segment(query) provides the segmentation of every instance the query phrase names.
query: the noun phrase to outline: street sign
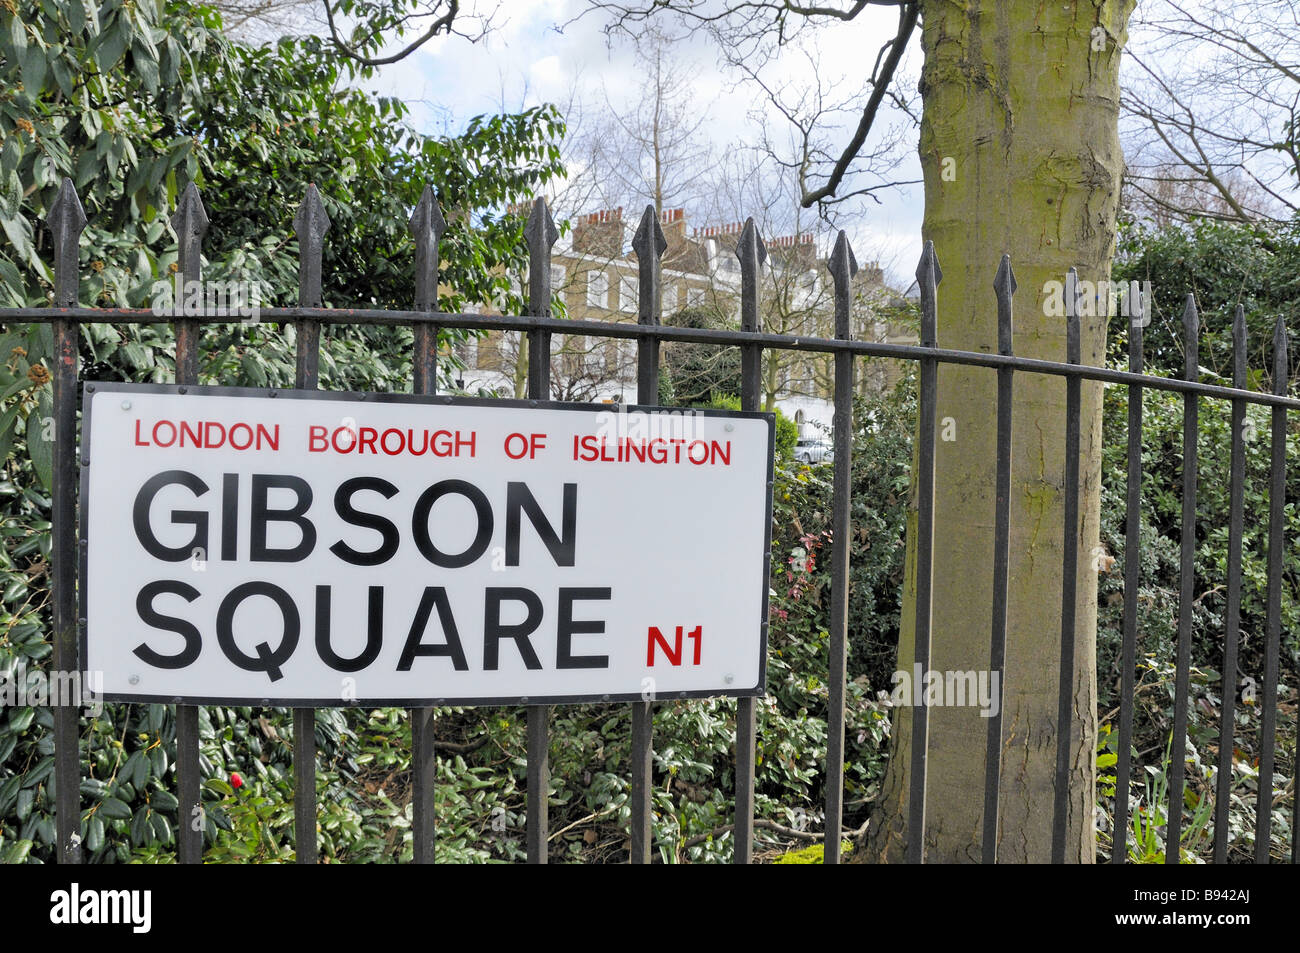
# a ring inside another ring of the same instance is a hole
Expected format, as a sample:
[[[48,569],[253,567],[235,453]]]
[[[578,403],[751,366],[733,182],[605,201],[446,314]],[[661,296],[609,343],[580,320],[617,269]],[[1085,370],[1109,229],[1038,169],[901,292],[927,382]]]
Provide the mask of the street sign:
[[[82,452],[82,649],[87,671],[101,673],[105,700],[307,706],[516,704],[762,694],[764,674],[773,425],[771,415],[449,398],[88,382],[85,388]]]

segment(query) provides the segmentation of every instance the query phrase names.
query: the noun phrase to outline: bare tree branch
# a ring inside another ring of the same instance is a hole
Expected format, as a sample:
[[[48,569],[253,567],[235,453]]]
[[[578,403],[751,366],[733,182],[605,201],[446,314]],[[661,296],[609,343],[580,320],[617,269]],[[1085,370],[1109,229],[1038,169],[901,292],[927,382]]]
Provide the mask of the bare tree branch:
[[[413,53],[439,34],[456,34],[472,42],[480,41],[492,28],[492,20],[495,13],[469,18],[479,26],[473,33],[456,28],[458,17],[463,22],[459,0],[429,0],[430,8],[421,12],[397,13],[397,3],[414,3],[414,0],[394,0],[394,6],[372,21],[362,21],[358,29],[369,28],[361,41],[355,35],[350,43],[340,34],[335,18],[340,11],[345,12],[351,7],[340,0],[320,0],[323,9],[330,38],[339,51],[362,66],[376,67],[400,61]],[[372,56],[362,51],[371,46],[382,46],[384,36],[390,32],[395,36],[405,35],[409,23],[432,16],[428,25],[418,37],[397,52],[388,56]]]
[[[1135,25],[1140,41],[1129,48],[1126,64],[1136,74],[1126,81],[1121,103],[1127,127],[1125,136],[1130,194],[1141,199],[1147,212],[1182,220],[1198,217],[1244,221],[1281,221],[1300,211],[1300,148],[1297,144],[1297,111],[1300,106],[1300,18],[1290,0],[1265,0],[1247,5],[1194,7],[1183,0],[1152,0],[1141,8]],[[1190,174],[1192,181],[1183,181],[1176,169]],[[1155,180],[1173,175],[1165,186]]]
[[[882,64],[878,56],[877,67],[872,76],[872,92],[854,134],[824,186],[810,191],[805,188],[801,201],[804,207],[808,207],[822,199],[834,195],[852,162],[857,155],[873,125],[881,102],[892,80],[918,18],[919,4],[912,3],[901,7],[899,27],[895,38],[885,45],[889,51]]]

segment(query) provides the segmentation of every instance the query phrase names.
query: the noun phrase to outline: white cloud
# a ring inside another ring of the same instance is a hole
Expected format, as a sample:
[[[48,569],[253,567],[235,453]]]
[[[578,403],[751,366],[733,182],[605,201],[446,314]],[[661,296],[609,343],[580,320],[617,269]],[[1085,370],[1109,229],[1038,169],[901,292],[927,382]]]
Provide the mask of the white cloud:
[[[574,97],[596,103],[628,104],[641,83],[630,43],[610,40],[597,13],[580,16],[588,7],[584,0],[475,0],[462,5],[471,14],[496,10],[495,29],[476,45],[457,37],[437,37],[405,60],[382,68],[368,87],[410,103],[416,127],[428,133],[453,133],[475,114],[531,107],[547,101],[565,105]],[[766,114],[775,132],[784,122],[750,83],[740,81],[708,38],[695,35],[673,47],[673,68],[691,75],[695,108],[710,117],[706,127],[718,155],[757,142],[754,114]],[[836,24],[808,36],[803,47],[791,46],[765,68],[763,76],[775,89],[807,84],[821,71],[823,82],[838,82],[840,95],[861,86],[877,49],[895,31],[897,13],[884,7],[848,24]],[[920,200],[918,186],[915,195],[883,194],[884,206],[865,201],[868,220],[898,222],[898,238],[911,229],[919,255]],[[852,116],[845,116],[845,127],[830,134],[832,148],[848,140]],[[914,85],[916,77],[909,75],[900,80]],[[900,172],[900,178],[918,178],[914,173]]]

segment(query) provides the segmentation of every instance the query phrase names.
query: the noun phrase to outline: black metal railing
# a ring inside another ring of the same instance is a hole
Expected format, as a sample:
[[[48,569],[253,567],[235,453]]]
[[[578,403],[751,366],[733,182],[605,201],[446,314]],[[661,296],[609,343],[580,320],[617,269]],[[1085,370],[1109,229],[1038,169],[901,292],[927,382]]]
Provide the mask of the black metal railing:
[[[834,446],[825,862],[840,861],[847,658],[852,402],[855,358],[876,356],[919,363],[915,659],[926,670],[930,661],[937,379],[940,363],[985,367],[998,373],[990,670],[1003,673],[1007,641],[1012,388],[1015,373],[1047,374],[1065,379],[1066,477],[1058,728],[1052,860],[1065,860],[1071,699],[1075,666],[1075,591],[1078,565],[1080,400],[1084,380],[1126,386],[1129,393],[1126,550],[1115,832],[1127,832],[1137,641],[1143,390],[1150,388],[1184,395],[1182,560],[1167,862],[1179,860],[1191,653],[1196,507],[1198,397],[1229,400],[1233,421],[1225,685],[1235,670],[1239,637],[1244,470],[1242,423],[1249,403],[1273,409],[1267,566],[1267,622],[1255,860],[1268,860],[1277,726],[1277,682],[1281,639],[1287,415],[1300,401],[1288,396],[1287,332],[1281,318],[1275,325],[1272,393],[1246,391],[1244,314],[1235,314],[1233,388],[1199,382],[1197,355],[1198,314],[1191,294],[1184,310],[1186,369],[1182,379],[1143,375],[1141,320],[1132,322],[1128,371],[1081,364],[1079,307],[1074,270],[1066,279],[1066,362],[1016,357],[1012,348],[1012,303],[1016,285],[1009,257],[1003,256],[993,284],[998,318],[997,353],[940,349],[937,336],[937,290],[943,276],[930,242],[918,266],[922,334],[915,346],[851,340],[849,315],[856,260],[842,231],[828,262],[834,286],[834,339],[764,334],[759,325],[760,269],[767,253],[751,218],[740,235],[741,329],[724,331],[661,325],[658,262],[666,247],[653,206],[646,210],[632,244],[639,261],[639,319],[635,325],[552,318],[551,249],[558,235],[544,201],[534,203],[525,231],[529,249],[528,305],[526,316],[437,312],[438,245],[445,223],[428,187],[410,219],[415,241],[415,298],[413,311],[322,308],[321,253],[329,221],[313,185],[295,218],[300,254],[299,306],[261,309],[261,320],[294,324],[297,332],[297,388],[316,389],[321,325],[410,325],[414,333],[413,391],[436,394],[436,339],[439,328],[522,332],[528,338],[528,397],[539,407],[549,402],[552,333],[636,340],[638,403],[656,404],[660,344],[678,342],[740,348],[743,411],[759,410],[760,358],[765,348],[834,355]],[[79,308],[78,239],[87,221],[71,182],[66,179],[47,220],[54,239],[56,287],[52,307],[0,309],[0,323],[48,322],[54,327],[53,665],[60,672],[78,672],[76,578],[79,543],[76,523],[79,330],[82,323],[175,323],[177,384],[197,384],[201,326],[232,321],[226,314],[175,318],[146,310]],[[58,859],[80,863],[78,709],[60,706],[54,713]],[[632,702],[630,861],[650,862],[654,701]],[[198,708],[177,706],[178,846],[181,863],[202,861],[202,826],[188,821],[200,813]],[[411,710],[414,861],[431,863],[435,858],[433,709]],[[527,857],[534,864],[547,860],[549,705],[527,709]],[[316,862],[315,710],[299,707],[294,713],[295,836],[298,862]],[[739,698],[735,750],[735,862],[750,863],[754,839],[755,700]],[[924,698],[914,709],[909,774],[907,860],[924,861],[928,720]],[[982,858],[996,863],[1003,727],[1001,699],[988,727]],[[179,240],[179,271],[186,282],[200,279],[200,248],[208,223],[198,191],[189,185],[172,220]],[[1232,691],[1223,692],[1214,857],[1225,861],[1233,727]],[[1126,859],[1122,840],[1112,852],[1115,863]],[[1299,796],[1293,829],[1300,827]]]

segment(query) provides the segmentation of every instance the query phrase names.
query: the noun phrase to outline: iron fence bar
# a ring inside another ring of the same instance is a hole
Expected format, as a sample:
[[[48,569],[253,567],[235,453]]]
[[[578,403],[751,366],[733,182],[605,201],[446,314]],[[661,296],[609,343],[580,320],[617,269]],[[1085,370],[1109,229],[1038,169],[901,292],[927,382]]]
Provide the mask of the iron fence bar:
[[[1129,454],[1123,679],[1115,862],[1122,862],[1126,846],[1135,657],[1141,460],[1141,399],[1144,386],[1184,394],[1183,512],[1178,653],[1167,862],[1177,862],[1181,837],[1195,549],[1198,395],[1231,400],[1233,428],[1228,602],[1214,858],[1225,861],[1239,631],[1245,412],[1247,404],[1273,407],[1273,456],[1271,473],[1268,632],[1256,860],[1268,860],[1275,734],[1282,564],[1286,410],[1300,402],[1287,396],[1285,326],[1276,323],[1273,393],[1246,391],[1244,310],[1239,306],[1234,319],[1234,386],[1200,384],[1196,357],[1199,320],[1191,294],[1183,314],[1187,344],[1183,379],[1143,375],[1140,324],[1132,327],[1129,371],[1080,365],[1077,298],[1068,296],[1067,364],[1014,357],[1010,344],[1010,290],[1006,295],[1005,344],[1000,292],[998,355],[937,348],[935,295],[942,276],[930,242],[918,270],[922,302],[922,340],[919,346],[850,342],[836,274],[836,339],[794,338],[758,332],[757,273],[766,251],[750,219],[737,251],[742,267],[742,331],[665,328],[659,322],[658,268],[647,283],[643,261],[641,297],[655,317],[632,326],[590,321],[556,321],[550,317],[550,248],[558,235],[543,202],[536,203],[527,230],[530,245],[529,316],[520,318],[437,313],[437,241],[432,242],[432,277],[417,268],[417,312],[324,309],[320,292],[320,243],[329,222],[313,185],[295,221],[300,241],[300,302],[297,308],[263,309],[263,317],[293,319],[298,333],[296,387],[317,388],[321,324],[410,322],[415,334],[414,390],[436,393],[436,338],[440,325],[523,330],[529,337],[529,396],[536,402],[549,400],[550,336],[556,329],[638,340],[638,401],[656,404],[658,347],[662,340],[717,344],[742,349],[742,409],[758,409],[760,360],[763,347],[836,354],[836,447],[850,447],[853,357],[861,355],[919,360],[921,370],[918,479],[917,662],[929,667],[934,487],[934,417],[938,363],[992,367],[998,371],[998,512],[996,522],[992,669],[1005,664],[1007,526],[1004,513],[1009,486],[1011,380],[1015,370],[1064,376],[1067,382],[1066,533],[1053,860],[1063,860],[1068,802],[1069,696],[1073,689],[1078,520],[1079,417],[1081,381],[1092,380],[1129,386]],[[48,220],[56,236],[56,307],[45,309],[0,309],[0,320],[51,321],[55,335],[55,481],[66,487],[75,474],[77,343],[80,325],[115,317],[138,324],[175,320],[177,384],[197,384],[199,334],[206,323],[231,323],[228,315],[179,317],[132,310],[77,308],[77,237],[86,220],[67,179]],[[826,862],[838,862],[842,806],[847,550],[849,452],[840,452],[835,462],[832,622],[832,660],[828,755]],[[177,840],[182,863],[201,862],[203,830],[189,816],[200,817],[198,707],[177,706],[177,764],[181,804]],[[55,669],[76,670],[76,629],[62,595],[75,593],[75,564],[58,556],[75,542],[75,494],[54,492]],[[79,862],[78,807],[79,769],[76,710],[56,710],[56,802],[61,861]],[[549,706],[534,706],[528,719],[529,861],[546,862]],[[294,709],[297,841],[300,863],[316,859],[314,709]],[[633,859],[648,862],[653,702],[633,705]],[[737,730],[736,861],[752,859],[755,699],[739,700]],[[923,698],[914,713],[908,859],[924,860],[927,709]],[[427,850],[418,836],[416,851],[433,861],[433,742],[429,709],[412,710],[418,816],[427,812]],[[201,243],[209,222],[194,184],[186,188],[173,219],[179,242],[179,278],[199,281]],[[1002,708],[989,730],[985,799],[985,850],[995,861]],[[68,244],[69,222],[76,220],[63,198],[68,190],[81,220]],[[1300,826],[1299,797],[1292,806]]]
[[[997,703],[987,728],[982,846],[982,863],[996,864],[998,854],[1001,768],[1009,569],[1009,507],[1012,422],[1013,368],[999,368],[997,372],[997,415],[992,607],[991,619],[990,672],[999,674]],[[1017,288],[1009,254],[1003,254],[994,282],[998,311],[998,348],[1001,355],[1013,354],[1013,296]]]
[[[1227,863],[1228,813],[1233,772],[1234,724],[1237,683],[1243,523],[1245,401],[1234,399],[1231,405],[1232,436],[1231,440],[1227,615],[1225,621],[1225,639],[1221,697],[1222,705],[1216,792],[1214,859],[1216,863]],[[1247,335],[1243,305],[1237,304],[1232,329],[1234,352],[1234,386],[1243,390],[1246,385],[1246,357]]]
[[[433,864],[436,858],[436,756],[433,707],[409,709],[412,738],[412,824],[413,864]],[[445,230],[445,222],[431,187],[426,185],[409,221],[415,244],[415,308],[430,313],[436,312],[438,303],[439,241]],[[421,322],[413,326],[413,394],[434,395],[437,391],[437,323]]]
[[[548,860],[548,820],[547,801],[550,775],[549,770],[549,725],[551,705],[537,705],[529,708],[526,715],[527,749],[526,775],[527,793],[527,862],[531,864],[546,864]]]
[[[1263,682],[1260,767],[1257,785],[1255,863],[1269,863],[1270,852],[1274,763],[1274,746],[1276,742],[1277,690],[1281,629],[1281,596],[1283,584],[1284,542],[1284,514],[1286,483],[1286,407],[1274,406],[1272,412],[1269,517],[1267,567],[1266,646]],[[1283,318],[1279,315],[1275,324],[1273,339],[1273,394],[1285,394],[1289,385],[1288,347],[1287,334]],[[1300,847],[1300,826],[1300,790],[1293,793],[1292,863],[1297,862],[1297,851]],[[1298,773],[1293,765],[1293,779]]]
[[[76,500],[78,476],[76,431],[77,385],[79,362],[79,326],[73,320],[54,321],[53,385],[54,445],[51,511],[54,668],[62,677],[61,684],[71,684],[72,673],[80,671],[78,633],[77,606],[77,543]],[[79,715],[70,698],[54,708],[56,857],[59,863],[81,864]],[[46,220],[55,245],[55,306],[76,306],[79,293],[79,239],[87,220],[71,179],[64,179]]]
[[[754,820],[756,708],[754,697],[742,697],[737,704],[736,755],[736,792],[734,808],[734,864],[748,864],[752,861]],[[741,272],[741,329],[755,333],[759,330],[758,297],[759,269],[767,257],[766,248],[752,216],[746,222],[740,234],[736,250]],[[749,344],[741,347],[741,411],[757,411],[760,407],[761,346]]]
[[[657,217],[652,218],[653,232],[648,227],[648,219],[654,208],[649,205],[633,240],[633,248],[638,257],[638,325],[645,327],[659,328],[662,324],[662,299],[661,259],[667,245]],[[659,340],[652,337],[643,337],[638,340],[637,364],[638,374],[638,401],[644,404],[658,403],[659,369]]]
[[[529,364],[528,387],[530,400],[550,400],[550,359],[551,337],[554,325],[570,323],[547,320],[552,318],[551,303],[552,288],[550,270],[551,250],[558,237],[558,232],[544,200],[540,198],[534,202],[525,230],[529,251],[529,276],[528,319],[523,324],[531,322],[528,331]]]
[[[1076,608],[1078,565],[1079,513],[1078,501],[1081,394],[1081,378],[1071,377],[1066,380],[1066,425],[1064,475],[1065,505],[1064,509],[1061,629],[1052,844],[1052,863],[1065,863],[1069,805],[1069,771],[1072,736],[1070,715],[1073,701],[1076,646]],[[1067,362],[1074,364],[1081,363],[1078,284],[1076,269],[1070,268],[1065,286]]]
[[[827,769],[823,863],[838,864],[841,858],[845,740],[845,698],[847,675],[848,586],[853,426],[854,358],[850,352],[839,351],[835,353],[833,436],[833,491],[831,527],[832,595],[829,622],[829,649]],[[847,340],[851,337],[850,313],[851,281],[859,268],[845,232],[840,230],[827,266],[833,276],[835,333],[838,339]]]
[[[314,708],[294,707],[293,712],[293,736],[295,859],[300,864],[318,863],[316,782],[316,721]],[[299,245],[299,303],[304,308],[322,308],[322,262],[323,240],[330,223],[316,186],[309,183],[304,199],[295,215],[294,226]],[[320,321],[303,317],[295,323],[296,353],[295,387],[314,391],[319,385]]]
[[[1125,561],[1123,627],[1121,657],[1120,725],[1117,743],[1117,775],[1112,843],[1112,864],[1123,864],[1126,860],[1132,756],[1132,737],[1134,720],[1138,597],[1141,569],[1140,553],[1143,389],[1141,385],[1129,385],[1128,400],[1127,453],[1127,493],[1125,513]],[[1140,375],[1143,368],[1143,328],[1149,317],[1149,302],[1142,298],[1140,315],[1129,322],[1129,370]]]
[[[433,720],[434,708],[413,708],[408,710],[412,734],[412,773],[413,777],[412,824],[413,864],[433,864],[436,859],[435,797],[436,779],[436,753]]]
[[[552,706],[538,705],[529,708],[527,716],[527,860],[533,864],[546,864],[548,859],[549,724]],[[551,249],[559,235],[543,198],[534,202],[525,230],[529,251],[529,314],[535,317],[549,317],[551,312]],[[537,326],[528,333],[528,396],[533,401],[547,401],[550,395],[550,357],[551,331]]]
[[[289,321],[308,316],[329,325],[411,326],[425,322],[468,330],[542,331],[566,334],[586,334],[618,339],[654,339],[658,341],[823,353],[845,350],[856,355],[994,368],[1009,367],[1019,371],[1123,385],[1140,385],[1158,390],[1231,400],[1240,397],[1256,405],[1300,410],[1300,398],[1231,388],[1192,380],[1138,374],[1090,364],[1075,365],[1019,356],[861,340],[848,341],[811,337],[794,337],[781,334],[534,317],[357,309],[306,309],[294,308],[260,308],[262,322]],[[0,322],[47,323],[63,319],[75,319],[80,324],[124,323],[151,324],[171,322],[173,318],[155,316],[151,311],[128,309],[39,309],[0,309]],[[185,319],[205,324],[232,324],[230,315],[213,315]]]
[[[643,701],[632,703],[630,820],[629,825],[629,859],[632,864],[650,864],[652,855],[652,794],[654,689],[652,685],[647,698],[643,688]],[[638,259],[638,324],[657,327],[661,322],[661,283],[660,262],[667,245],[655,207],[647,205],[632,244]],[[658,404],[658,341],[642,338],[638,343],[637,402],[644,405]]]
[[[632,702],[631,756],[632,760],[630,837],[629,854],[630,864],[647,864],[651,862],[652,839],[651,818],[651,789],[653,750],[653,723],[654,701]]]
[[[919,666],[920,684],[924,684],[930,663],[932,608],[931,602],[934,523],[935,447],[935,425],[937,394],[937,360],[926,356],[920,364],[917,461],[918,510],[915,589],[914,664]],[[920,698],[913,698],[906,859],[908,863],[924,864],[926,813],[925,807],[928,766],[928,705],[922,692]],[[943,278],[932,241],[927,241],[916,272],[920,294],[920,340],[922,348],[937,348],[937,288]]]
[[[1191,641],[1193,637],[1193,613],[1195,570],[1195,544],[1197,477],[1197,443],[1198,407],[1196,394],[1184,394],[1182,511],[1179,610],[1173,735],[1171,741],[1171,756],[1166,844],[1166,864],[1179,864],[1185,781],[1186,734],[1188,721]],[[1193,294],[1188,293],[1183,316],[1185,362],[1184,377],[1195,380],[1198,375],[1198,340],[1199,320]]]
[[[179,801],[177,827],[178,859],[181,864],[202,864],[203,842],[206,819],[201,803],[199,737],[199,710],[198,706],[178,705],[176,709],[176,764]],[[178,240],[178,275],[184,284],[177,291],[192,282],[198,283],[201,276],[201,243],[210,223],[197,188],[192,181],[183,192],[171,221]],[[201,324],[198,318],[177,318],[175,322],[175,380],[180,385],[198,384],[197,358]],[[180,300],[174,297],[173,308],[179,313]]]

